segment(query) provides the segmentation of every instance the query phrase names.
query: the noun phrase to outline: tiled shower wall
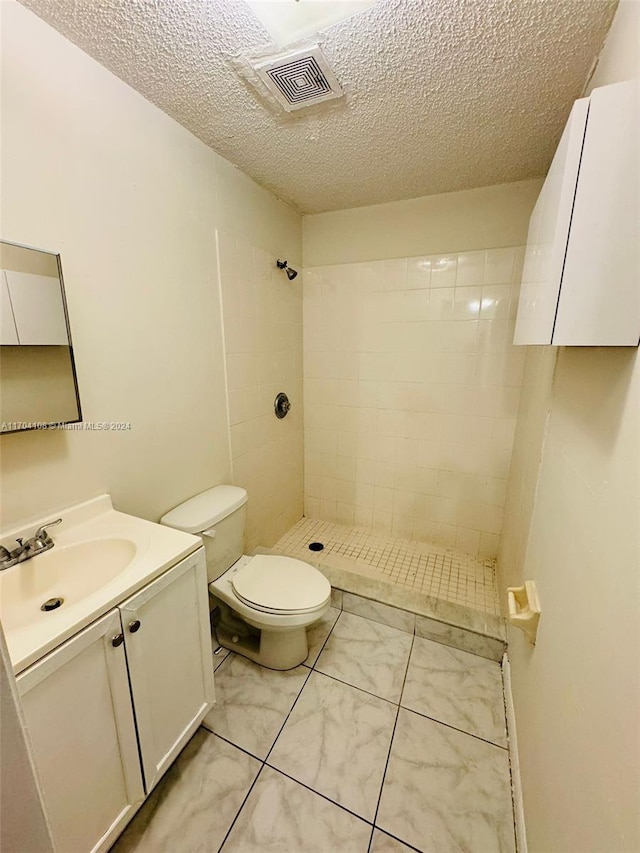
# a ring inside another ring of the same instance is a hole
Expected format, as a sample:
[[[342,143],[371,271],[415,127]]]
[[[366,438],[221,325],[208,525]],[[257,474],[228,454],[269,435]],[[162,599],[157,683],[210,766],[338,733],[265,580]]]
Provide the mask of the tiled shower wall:
[[[284,273],[275,267],[275,257],[243,240],[218,232],[218,240],[227,377],[231,449],[234,483],[245,487],[249,494],[246,540],[247,551],[258,545],[271,546],[303,515],[302,314],[302,274],[291,283]],[[282,390],[288,394],[292,407],[286,418],[279,420],[274,416],[274,398]]]
[[[373,527],[378,531],[431,542],[479,557],[495,557],[501,527],[524,362],[524,349],[511,346],[524,249],[514,248],[306,268],[304,290],[305,516]]]

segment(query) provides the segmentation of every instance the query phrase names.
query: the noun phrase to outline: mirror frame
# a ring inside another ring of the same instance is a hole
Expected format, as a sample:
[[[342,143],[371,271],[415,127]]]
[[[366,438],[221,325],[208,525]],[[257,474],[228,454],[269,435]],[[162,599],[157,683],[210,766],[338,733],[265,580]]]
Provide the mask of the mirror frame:
[[[68,309],[62,269],[61,254],[8,240],[0,238],[0,243],[55,256],[60,286],[68,340],[73,382],[78,414],[77,418],[71,420],[44,422],[38,422],[38,426],[33,426],[10,430],[0,430],[0,436],[22,432],[46,431],[58,426],[79,423],[83,421],[78,379],[77,375]]]

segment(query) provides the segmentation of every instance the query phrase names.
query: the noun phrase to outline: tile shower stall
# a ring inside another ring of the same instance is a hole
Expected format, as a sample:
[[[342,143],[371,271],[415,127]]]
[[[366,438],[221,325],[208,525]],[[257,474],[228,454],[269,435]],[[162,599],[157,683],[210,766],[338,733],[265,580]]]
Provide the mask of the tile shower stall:
[[[495,558],[500,534],[525,354],[511,345],[524,249],[517,247],[496,250],[317,267],[304,270],[305,516],[375,528],[379,532],[441,545],[478,558]]]
[[[498,611],[493,570],[503,518],[506,491],[524,364],[524,352],[512,345],[524,246],[488,250],[310,267],[292,283],[275,268],[274,259],[249,242],[218,233],[234,481],[250,492],[247,548],[291,542],[287,537],[302,515],[311,520],[331,524],[335,552],[364,531],[375,530],[379,552],[404,550],[403,566],[387,559],[382,571],[388,580],[489,613]],[[294,405],[284,422],[273,418],[273,398],[284,389]],[[365,562],[360,551],[353,561]],[[306,533],[298,526],[293,537]],[[304,553],[304,542],[293,549]]]

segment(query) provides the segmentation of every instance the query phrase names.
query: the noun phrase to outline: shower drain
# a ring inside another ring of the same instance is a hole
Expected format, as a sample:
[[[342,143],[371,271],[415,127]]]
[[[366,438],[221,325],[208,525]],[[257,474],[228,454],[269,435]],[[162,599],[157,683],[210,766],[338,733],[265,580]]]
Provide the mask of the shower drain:
[[[313,542],[307,547],[312,551],[320,551],[324,549],[324,547],[323,543],[319,542]]]
[[[56,597],[46,600],[41,606],[41,610],[47,612],[57,609],[64,603],[64,598],[60,597]]]

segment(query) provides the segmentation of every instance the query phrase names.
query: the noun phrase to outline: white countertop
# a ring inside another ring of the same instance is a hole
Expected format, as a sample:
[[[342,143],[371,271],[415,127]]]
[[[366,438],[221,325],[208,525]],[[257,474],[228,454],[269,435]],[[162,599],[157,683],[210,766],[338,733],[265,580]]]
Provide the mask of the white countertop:
[[[8,607],[8,596],[2,597],[3,583],[14,573],[11,583],[28,584],[30,574],[46,570],[46,553],[0,572],[0,616],[14,670],[17,674],[144,586],[164,571],[202,546],[201,538],[113,510],[110,495],[102,496],[58,512],[51,512],[44,518],[1,535],[0,542],[10,549],[18,536],[30,537],[41,524],[59,517],[63,517],[63,523],[49,531],[56,545],[49,552],[83,543],[115,538],[129,540],[135,544],[135,554],[131,562],[113,578],[81,599],[53,611],[34,615],[34,620],[26,625],[12,628],[10,616],[2,611]],[[92,572],[89,560],[85,571]]]

